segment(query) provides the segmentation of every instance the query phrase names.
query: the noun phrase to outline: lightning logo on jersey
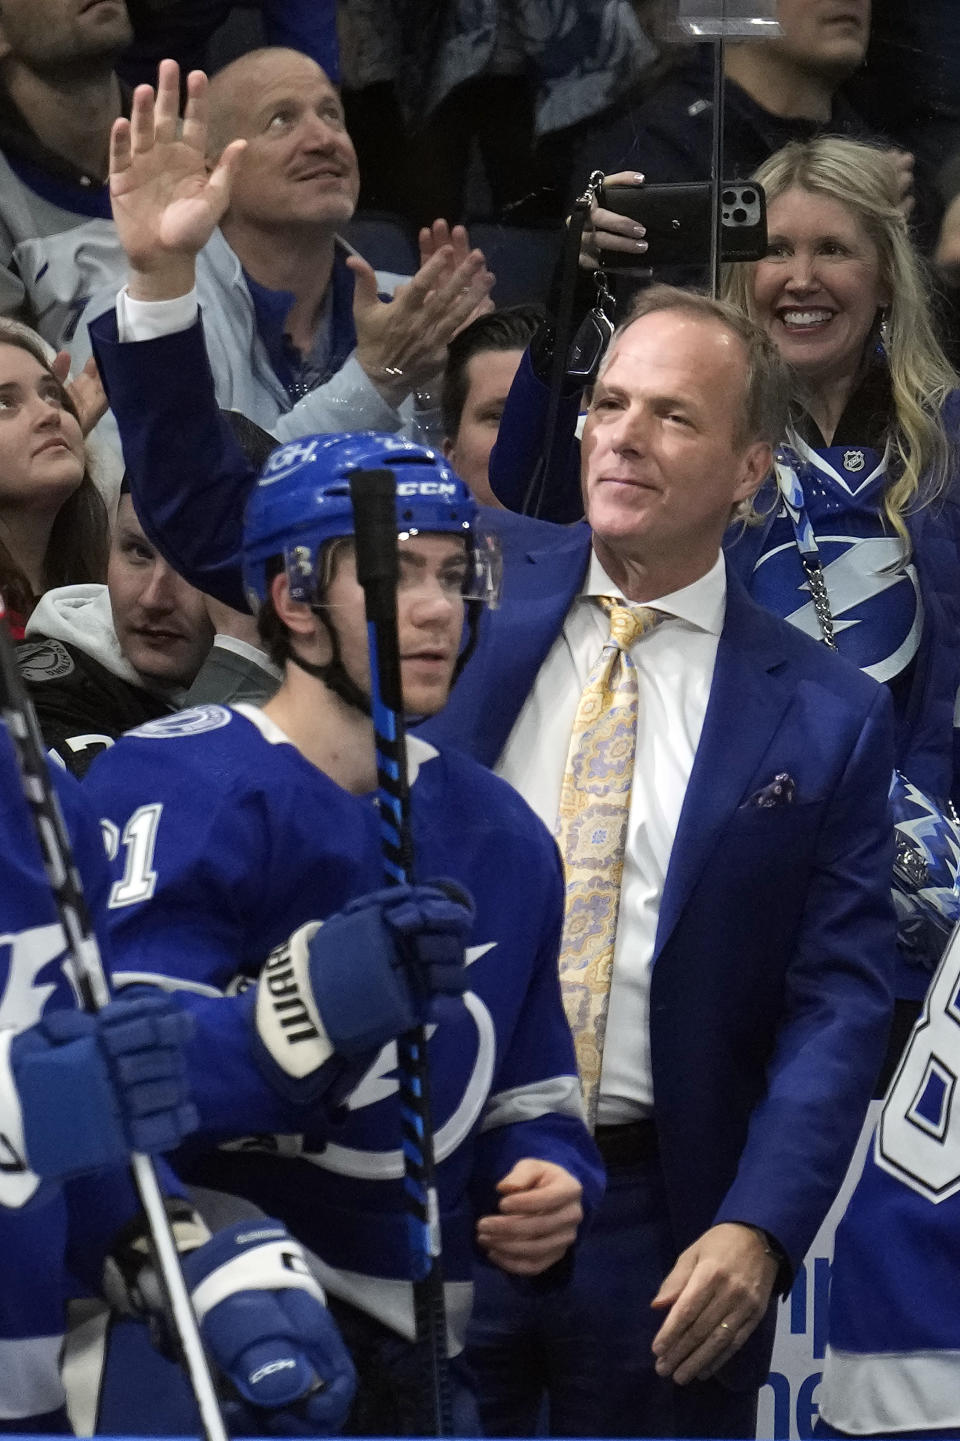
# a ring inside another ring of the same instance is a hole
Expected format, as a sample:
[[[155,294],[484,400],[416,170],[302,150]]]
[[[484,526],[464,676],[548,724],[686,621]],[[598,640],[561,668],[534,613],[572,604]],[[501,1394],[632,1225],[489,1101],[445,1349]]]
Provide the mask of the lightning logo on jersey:
[[[3,986],[0,1002],[0,1206],[14,1208],[22,1207],[38,1191],[38,1179],[26,1165],[20,1104],[9,1061],[9,1042],[14,1033],[37,1024],[51,998],[59,992],[61,1005],[66,991],[63,962],[66,950],[63,931],[59,922],[0,935],[0,976]]]
[[[250,1138],[227,1144],[224,1149],[261,1149],[299,1155],[325,1170],[359,1179],[384,1180],[404,1176],[404,1159],[401,1147],[382,1148],[383,1137],[397,1132],[375,1109],[398,1095],[398,1059],[396,1042],[385,1046],[348,1098],[350,1145],[331,1141],[320,1151],[304,1150],[302,1138]],[[471,1038],[464,1027],[458,1027],[456,1045],[445,1050],[443,1060],[446,1085],[434,1104],[434,1150],[438,1162],[453,1154],[469,1135],[483,1114],[494,1076],[497,1050],[495,1022],[486,1003],[470,990],[461,998],[474,1028]],[[466,957],[468,966],[495,948],[496,941],[467,948]],[[439,1028],[434,1023],[426,1028],[429,1041]]]
[[[821,638],[820,625],[798,549],[801,544],[819,554],[839,650],[862,670],[880,683],[891,681],[910,665],[919,647],[925,617],[915,567],[905,562],[902,538],[886,533],[880,507],[886,476],[885,459],[874,452],[830,450],[821,453],[795,439],[794,464],[779,475],[782,491],[784,474],[793,484],[793,492],[772,524],[750,582],[750,594],[759,603],[817,640]],[[857,484],[852,483],[850,471],[857,473]]]
[[[402,1177],[404,1173],[403,1153],[399,1147],[382,1148],[383,1137],[396,1133],[396,1127],[384,1122],[381,1114],[372,1110],[368,1120],[362,1113],[388,1102],[399,1093],[397,1043],[384,1046],[345,1102],[351,1117],[350,1129],[352,1145],[329,1141],[320,1152],[305,1149],[303,1137],[251,1137],[224,1144],[223,1149],[279,1151],[287,1155],[300,1155],[325,1170],[360,1179],[379,1180]],[[461,999],[472,1023],[472,1037],[464,1026],[458,1026],[455,1046],[444,1052],[444,1076],[450,1078],[435,1106],[435,1158],[442,1161],[462,1144],[480,1118],[489,1095],[496,1062],[496,1027],[488,1006],[474,991],[467,991]],[[496,948],[495,941],[466,948],[468,966]],[[428,1042],[437,1034],[437,1024],[427,1026]]]
[[[52,967],[51,963],[63,958],[65,948],[63,930],[58,922],[28,929],[17,933],[0,935],[0,976],[4,982],[0,1002],[0,1029],[27,1029],[39,1020],[49,999],[57,989],[63,978],[60,966]],[[39,978],[51,966],[44,980]]]
[[[818,533],[818,542],[839,650],[875,680],[885,683],[903,672],[918,651],[923,623],[923,609],[916,571],[912,565],[902,566],[902,543],[895,537],[866,538],[847,534],[827,536]],[[789,621],[814,639],[820,639],[820,630],[808,583],[792,539],[766,552],[758,562],[751,584],[751,594],[758,603]]]

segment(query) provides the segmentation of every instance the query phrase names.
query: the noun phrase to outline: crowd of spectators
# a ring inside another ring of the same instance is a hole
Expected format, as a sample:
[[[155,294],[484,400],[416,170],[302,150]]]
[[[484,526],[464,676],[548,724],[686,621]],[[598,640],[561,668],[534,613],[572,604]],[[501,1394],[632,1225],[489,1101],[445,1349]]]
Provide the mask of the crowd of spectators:
[[[668,0],[0,0],[0,595],[48,746],[77,777],[126,731],[193,705],[261,704],[284,676],[251,615],[237,569],[239,513],[247,488],[275,446],[307,436],[378,431],[445,456],[499,533],[508,583],[543,545],[552,554],[592,516],[581,485],[603,424],[587,376],[556,353],[570,342],[556,316],[565,290],[575,289],[574,323],[590,309],[599,250],[630,263],[611,281],[620,325],[662,327],[666,345],[683,302],[657,284],[705,288],[704,267],[678,267],[643,228],[643,187],[709,179],[715,126],[713,66],[724,63],[723,178],[757,181],[766,191],[767,252],[758,261],[726,265],[721,286],[730,309],[692,312],[691,325],[726,325],[779,381],[783,421],[774,437],[748,416],[766,478],[740,500],[722,540],[727,575],[764,609],[837,651],[889,693],[900,780],[918,788],[939,813],[960,802],[960,32],[949,1],[779,0],[780,37],[729,40],[721,50],[682,40]],[[884,1077],[894,1073],[936,961],[901,926],[896,1006]],[[719,1228],[748,1229],[764,1252],[744,1264],[758,1297],[757,1317],[801,1260],[778,1243],[777,1225],[726,1213]],[[638,190],[637,216],[603,208],[594,197],[586,219],[575,287],[564,221],[594,168]],[[709,1429],[722,1410],[688,1414],[698,1434],[740,1434],[757,1378],[731,1362],[729,1433]],[[532,1411],[480,1409],[491,1435],[534,1421],[544,1396],[563,1390],[548,1364]],[[624,410],[628,349],[599,358],[599,396]],[[538,808],[524,788],[532,741],[519,762],[508,746],[476,751]],[[473,734],[453,702],[449,735]],[[565,636],[564,622],[545,641],[537,666]],[[743,1355],[763,1357],[764,1322]],[[495,1291],[480,1306],[489,1342]],[[540,523],[517,519],[533,494]],[[832,1404],[838,1426],[853,1423],[844,1404]],[[731,1359],[718,1350],[701,1379]]]

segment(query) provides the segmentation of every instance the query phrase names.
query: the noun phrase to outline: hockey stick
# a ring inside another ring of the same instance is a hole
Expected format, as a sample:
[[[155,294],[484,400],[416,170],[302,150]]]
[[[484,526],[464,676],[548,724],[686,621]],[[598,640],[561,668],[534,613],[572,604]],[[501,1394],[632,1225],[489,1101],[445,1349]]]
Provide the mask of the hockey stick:
[[[68,961],[76,993],[85,1011],[98,1012],[110,999],[109,987],[59,801],[50,779],[44,748],[33,708],[18,669],[2,603],[0,599],[0,712],[13,744],[26,800],[65,938]],[[154,1253],[208,1441],[228,1441],[216,1394],[153,1162],[147,1155],[132,1152],[130,1160],[133,1179],[148,1222]]]
[[[401,884],[412,879],[413,860],[396,600],[398,579],[396,481],[390,470],[357,471],[350,483],[354,520],[357,576],[365,597],[371,672],[371,703],[376,748],[381,847],[385,877],[390,884]],[[436,1187],[425,1028],[421,1025],[398,1039],[398,1067],[406,1193],[417,1344],[429,1362],[428,1395],[430,1422],[423,1434],[453,1435],[439,1213]]]

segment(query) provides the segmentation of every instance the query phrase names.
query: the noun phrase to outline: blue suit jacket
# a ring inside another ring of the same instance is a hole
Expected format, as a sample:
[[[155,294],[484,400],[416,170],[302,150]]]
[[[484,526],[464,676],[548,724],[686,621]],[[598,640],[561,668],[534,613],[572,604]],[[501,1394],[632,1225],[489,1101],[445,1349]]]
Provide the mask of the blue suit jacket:
[[[886,691],[849,664],[754,604],[728,567],[727,608],[703,730],[676,835],[661,904],[651,984],[650,1034],[657,1127],[678,1250],[720,1220],[746,1220],[777,1236],[794,1266],[802,1259],[841,1181],[880,1063],[887,1025],[894,938],[889,892],[892,851],[887,796],[892,760],[892,716]],[[478,645],[446,708],[423,728],[432,741],[463,746],[490,765],[499,754],[584,577],[590,549],[590,530],[499,516],[507,560],[504,604],[481,629]],[[753,1384],[764,1374],[773,1313],[725,1372],[732,1384]],[[794,801],[764,808],[749,799],[781,772],[795,780]]]
[[[960,478],[954,474],[946,491],[933,503],[913,510],[906,518],[924,608],[920,645],[905,682],[892,687],[895,694],[895,759],[897,767],[914,783],[936,798],[951,796],[960,805],[960,732],[954,729],[953,720],[960,668]],[[522,512],[524,495],[544,450],[548,388],[535,374],[527,350],[515,376],[490,461],[490,484],[499,501],[512,510]],[[583,504],[580,483],[580,445],[575,432],[581,392],[575,387],[561,397],[550,476],[546,480],[540,515],[563,525],[583,519]],[[770,479],[758,494],[758,510],[767,520],[751,527],[731,526],[723,546],[734,572],[748,587],[778,508]],[[960,393],[954,392],[944,404],[943,417],[949,435],[960,434]],[[917,971],[913,966],[904,968],[900,976],[906,995],[916,995]]]
[[[650,1035],[657,1125],[677,1249],[723,1219],[746,1221],[769,1230],[798,1265],[841,1182],[882,1057],[895,941],[889,890],[893,841],[886,796],[893,762],[892,720],[887,692],[849,664],[751,602],[735,577],[728,574],[727,609],[704,726],[677,831],[661,904],[651,985]],[[240,514],[253,475],[227,427],[217,424],[198,328],[158,341],[118,348],[110,317],[93,326],[98,358],[121,429],[138,513],[147,534],[187,579],[234,605],[243,604],[239,572]],[[481,618],[476,649],[444,711],[423,729],[430,739],[495,761],[583,580],[591,536],[585,524],[565,528],[491,510],[504,547],[506,587],[502,608]],[[759,1383],[768,1361],[774,1308],[725,1373],[732,1385]],[[759,808],[749,799],[781,772],[796,782],[793,803]]]

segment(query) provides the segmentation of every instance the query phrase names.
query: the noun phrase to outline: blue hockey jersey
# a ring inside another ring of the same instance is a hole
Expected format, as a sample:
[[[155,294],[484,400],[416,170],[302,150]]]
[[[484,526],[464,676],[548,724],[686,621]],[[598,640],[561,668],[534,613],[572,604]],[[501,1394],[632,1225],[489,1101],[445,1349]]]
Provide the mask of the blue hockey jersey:
[[[820,1394],[820,1413],[831,1426],[856,1435],[881,1435],[930,1430],[960,1434],[960,1311],[956,1300],[960,1269],[960,949],[959,929],[945,952],[916,1025],[888,1091],[864,1168],[836,1237],[831,1289],[827,1348]]]
[[[0,916],[0,1281],[0,1430],[21,1430],[42,1416],[45,1430],[65,1425],[58,1361],[63,1340],[67,1253],[89,1284],[99,1277],[107,1235],[94,1232],[94,1218],[86,1207],[71,1206],[71,1187],[40,1186],[36,1177],[24,1168],[17,1142],[19,1115],[8,1065],[9,1040],[15,1032],[34,1024],[47,1008],[78,1004],[64,966],[64,940],[6,729],[0,725],[0,832],[2,912]],[[102,915],[108,879],[98,827],[73,779],[54,768],[53,776],[93,915]],[[100,1218],[107,1212],[120,1224],[138,1210],[128,1178],[112,1173],[100,1177]]]
[[[409,1338],[414,1334],[406,1229],[395,1045],[388,1046],[370,1063],[338,1120],[327,1105],[290,1100],[261,1077],[251,1056],[253,1000],[236,982],[256,979],[268,954],[306,921],[322,919],[382,884],[378,818],[373,798],[352,796],[307,761],[264,714],[252,707],[207,706],[143,725],[97,759],[85,781],[116,855],[109,924],[125,959],[122,979],[174,986],[199,1020],[192,1075],[208,1147],[184,1153],[183,1175],[243,1195],[286,1222],[320,1258],[325,1286]],[[411,810],[417,877],[447,876],[467,888],[476,901],[476,919],[467,952],[472,986],[462,999],[440,999],[429,1046],[434,1126],[452,1345],[458,1348],[470,1303],[474,1216],[496,1208],[495,1184],[525,1155],[557,1162],[583,1182],[588,1210],[602,1189],[602,1166],[583,1123],[572,1042],[561,1005],[556,959],[562,912],[562,871],[554,842],[513,790],[470,760],[411,738]]]
[[[897,767],[915,784],[939,799],[960,798],[960,769],[954,758],[954,709],[960,678],[960,492],[954,482],[943,496],[905,516],[911,547],[908,555],[883,513],[883,493],[888,481],[888,457],[883,450],[867,444],[816,445],[793,436],[806,510],[823,565],[839,652],[891,689],[895,707]],[[819,630],[791,521],[778,502],[775,487],[769,481],[760,492],[756,506],[765,519],[759,526],[731,529],[724,547],[730,563],[755,600],[817,638]],[[954,396],[947,408],[948,429],[955,432],[960,411],[960,397]]]
[[[892,684],[908,670],[918,653],[924,614],[915,564],[904,557],[904,544],[883,518],[882,499],[887,480],[887,455],[867,446],[814,447],[794,436],[807,518],[814,532],[830,600],[838,650],[877,681]],[[817,639],[821,637],[807,577],[802,565],[792,522],[782,506],[772,517],[749,586],[751,598]]]

